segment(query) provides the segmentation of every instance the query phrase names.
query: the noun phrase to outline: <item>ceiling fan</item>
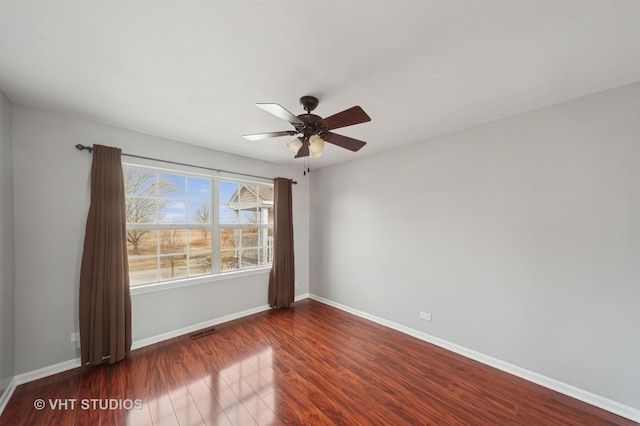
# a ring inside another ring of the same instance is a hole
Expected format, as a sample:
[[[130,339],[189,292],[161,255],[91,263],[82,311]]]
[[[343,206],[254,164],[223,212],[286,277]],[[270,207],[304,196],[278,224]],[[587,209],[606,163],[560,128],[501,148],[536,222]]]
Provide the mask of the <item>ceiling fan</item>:
[[[320,156],[324,147],[324,141],[355,152],[362,148],[367,142],[330,132],[335,129],[370,121],[371,119],[359,105],[353,107],[323,119],[319,116],[311,113],[317,106],[320,100],[313,96],[304,96],[300,98],[300,103],[306,113],[296,116],[278,104],[272,103],[259,103],[255,105],[292,124],[295,130],[289,130],[247,135],[242,136],[246,139],[254,141],[275,137],[297,135],[296,139],[287,144],[288,148],[294,153],[296,158],[306,157],[315,158]]]

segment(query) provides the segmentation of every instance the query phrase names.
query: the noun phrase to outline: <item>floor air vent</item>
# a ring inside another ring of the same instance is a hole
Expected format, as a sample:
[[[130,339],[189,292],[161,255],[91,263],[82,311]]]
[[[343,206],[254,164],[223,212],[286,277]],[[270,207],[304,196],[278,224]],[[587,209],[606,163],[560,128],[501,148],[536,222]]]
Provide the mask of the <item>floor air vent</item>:
[[[203,337],[211,334],[216,333],[216,331],[214,327],[210,327],[208,328],[202,329],[195,332],[189,335],[191,339],[195,339]]]

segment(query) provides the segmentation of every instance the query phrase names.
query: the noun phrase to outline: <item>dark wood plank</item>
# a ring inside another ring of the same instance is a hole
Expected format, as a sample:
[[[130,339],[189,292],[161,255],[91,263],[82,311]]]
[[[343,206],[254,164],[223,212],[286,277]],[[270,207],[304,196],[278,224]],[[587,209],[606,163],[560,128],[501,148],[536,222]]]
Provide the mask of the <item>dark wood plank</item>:
[[[140,425],[190,424],[225,425],[336,424],[496,424],[631,425],[636,423],[435,346],[312,300],[304,300],[285,310],[264,312],[217,326],[218,332],[195,340],[183,336],[137,350],[119,364],[77,369],[18,386],[0,419],[2,425],[44,424],[79,425],[121,424]],[[102,400],[140,400],[142,405],[133,409],[86,409],[80,405],[81,399]],[[49,401],[77,400],[75,407],[52,408]],[[48,405],[42,410],[35,410],[34,401],[40,397]]]

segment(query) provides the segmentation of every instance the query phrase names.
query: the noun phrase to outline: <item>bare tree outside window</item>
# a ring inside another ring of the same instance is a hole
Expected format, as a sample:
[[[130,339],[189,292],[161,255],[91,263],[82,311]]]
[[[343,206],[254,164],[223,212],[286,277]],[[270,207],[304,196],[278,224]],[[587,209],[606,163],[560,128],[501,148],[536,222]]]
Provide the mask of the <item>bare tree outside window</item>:
[[[175,278],[175,270],[177,266],[184,266],[184,262],[186,258],[186,254],[183,253],[185,249],[185,237],[184,230],[180,229],[171,229],[169,230],[162,230],[160,234],[160,245],[161,253],[167,253],[171,255],[167,256],[162,256],[161,265],[168,265],[170,268],[170,278]]]
[[[193,258],[195,262],[195,265],[198,270],[203,273],[211,273],[212,269],[212,258],[211,254],[205,254],[207,255],[202,255],[194,256]]]
[[[134,224],[154,223],[163,218],[158,216],[167,202],[157,198],[163,197],[177,190],[171,182],[162,180],[158,180],[155,173],[138,170],[125,169],[125,173],[126,215],[127,223]],[[137,255],[140,253],[139,244],[142,237],[149,231],[145,230],[129,230],[127,233],[127,240],[132,246],[132,254]]]
[[[194,216],[193,221],[194,223],[203,224],[207,224],[211,223],[210,210],[209,205],[203,205],[197,209]],[[205,245],[207,242],[208,235],[209,233],[209,229],[202,229],[201,231],[203,234]]]

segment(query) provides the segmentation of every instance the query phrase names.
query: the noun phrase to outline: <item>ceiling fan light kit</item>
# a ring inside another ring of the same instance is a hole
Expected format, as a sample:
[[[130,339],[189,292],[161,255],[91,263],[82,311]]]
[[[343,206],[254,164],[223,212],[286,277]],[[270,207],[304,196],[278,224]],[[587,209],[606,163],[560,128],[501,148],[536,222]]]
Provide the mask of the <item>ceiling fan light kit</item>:
[[[298,137],[287,144],[287,146],[291,152],[296,156],[298,152],[303,145],[303,143]]]
[[[310,113],[318,106],[319,100],[313,96],[304,96],[300,98],[300,103],[306,113],[295,116],[278,104],[268,103],[258,103],[256,106],[292,124],[295,130],[271,132],[258,134],[244,135],[245,139],[255,141],[275,137],[297,135],[296,139],[287,144],[288,149],[298,158],[309,157],[313,159],[321,156],[326,142],[356,152],[364,146],[366,142],[331,132],[334,129],[367,122],[371,120],[361,107],[355,106],[326,118]]]
[[[321,156],[323,151],[325,142],[320,136],[316,135],[312,135],[309,139],[309,144],[310,158],[317,158]]]

